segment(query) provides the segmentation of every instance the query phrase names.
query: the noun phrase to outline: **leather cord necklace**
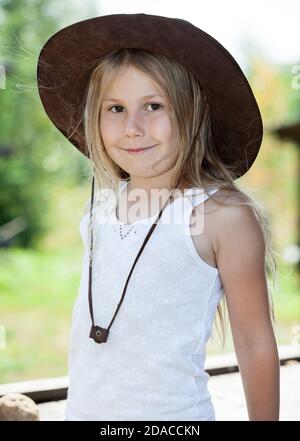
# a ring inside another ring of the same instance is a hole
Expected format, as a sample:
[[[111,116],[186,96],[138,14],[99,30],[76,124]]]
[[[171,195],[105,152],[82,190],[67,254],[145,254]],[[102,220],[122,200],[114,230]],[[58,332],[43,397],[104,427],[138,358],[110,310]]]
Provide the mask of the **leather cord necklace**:
[[[106,328],[101,327],[95,325],[94,320],[92,300],[92,262],[93,240],[93,228],[91,228],[90,258],[89,261],[89,274],[88,293],[89,307],[92,324],[89,336],[91,338],[97,343],[105,343],[108,337],[109,331],[122,303],[125,296],[126,291],[129,280],[135,266],[146,244],[154,230],[161,216],[164,209],[170,201],[174,200],[173,194],[175,190],[174,188],[170,194],[167,200],[163,206],[155,220],[151,226],[137,255],[131,269],[125,284],[121,298],[119,304],[118,304],[112,319],[108,327]],[[90,222],[92,218],[92,213],[94,202],[94,182],[95,178],[93,177],[91,194],[90,217]]]

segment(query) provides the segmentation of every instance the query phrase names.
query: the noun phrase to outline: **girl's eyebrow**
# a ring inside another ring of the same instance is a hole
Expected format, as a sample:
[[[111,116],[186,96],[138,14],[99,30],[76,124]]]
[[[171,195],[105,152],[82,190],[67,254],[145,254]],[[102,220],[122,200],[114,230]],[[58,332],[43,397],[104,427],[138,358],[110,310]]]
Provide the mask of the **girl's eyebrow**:
[[[143,99],[147,98],[147,99],[155,97],[159,97],[164,98],[164,96],[156,94],[151,94],[153,95],[147,95],[140,98],[141,99]],[[106,97],[106,98],[102,100],[105,101],[117,101],[121,102],[122,100],[109,97]]]

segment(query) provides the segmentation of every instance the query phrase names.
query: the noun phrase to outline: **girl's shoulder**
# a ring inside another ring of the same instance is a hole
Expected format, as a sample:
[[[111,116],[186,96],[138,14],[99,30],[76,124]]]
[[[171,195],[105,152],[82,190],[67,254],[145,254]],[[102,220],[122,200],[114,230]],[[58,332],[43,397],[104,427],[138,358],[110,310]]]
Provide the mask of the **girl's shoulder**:
[[[247,219],[255,223],[256,219],[255,213],[248,198],[246,196],[239,192],[221,189],[219,189],[205,201],[202,214],[207,215],[207,219],[216,227],[220,230],[226,221],[233,224]]]
[[[251,201],[243,194],[239,192],[231,190],[219,189],[210,196],[205,202],[206,207],[207,211],[210,210],[215,213],[216,218],[220,219],[226,217],[226,218],[243,217],[247,216],[254,217],[254,211],[251,205]]]
[[[247,205],[247,198],[241,193],[236,191],[220,188],[210,193],[209,191],[209,197],[206,198],[203,204],[196,205],[196,209],[202,214],[209,213],[217,213],[220,215],[226,211],[232,210],[235,208],[240,209],[238,208]],[[201,209],[204,208],[204,210]]]
[[[218,189],[218,191],[214,192],[210,197],[206,199],[204,203],[195,207],[195,216],[201,216],[204,221],[204,231],[209,240],[214,251],[216,252],[221,237],[228,236],[228,230],[237,232],[238,228],[242,225],[247,225],[248,230],[257,230],[259,227],[259,223],[252,208],[247,199],[244,195],[238,192],[222,189]]]

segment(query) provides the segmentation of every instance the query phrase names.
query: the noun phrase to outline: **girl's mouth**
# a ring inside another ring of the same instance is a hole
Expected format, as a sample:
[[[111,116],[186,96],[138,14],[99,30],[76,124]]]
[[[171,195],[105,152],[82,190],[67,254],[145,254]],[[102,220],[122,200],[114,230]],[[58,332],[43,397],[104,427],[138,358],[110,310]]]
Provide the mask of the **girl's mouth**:
[[[134,149],[126,150],[127,153],[132,154],[140,154],[150,150],[156,146],[155,144],[154,146],[146,147],[148,148]]]

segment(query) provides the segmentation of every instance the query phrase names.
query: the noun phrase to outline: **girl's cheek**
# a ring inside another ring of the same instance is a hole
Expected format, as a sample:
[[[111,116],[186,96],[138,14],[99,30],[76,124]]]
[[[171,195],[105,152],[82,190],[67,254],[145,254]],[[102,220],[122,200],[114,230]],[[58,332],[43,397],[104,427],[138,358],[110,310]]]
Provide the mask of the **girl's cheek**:
[[[100,121],[100,129],[101,133],[109,135],[109,134],[113,134],[116,129],[118,128],[118,124],[114,121],[109,120],[111,119],[106,118],[102,118]]]
[[[111,124],[115,122],[116,124],[117,122],[116,118],[108,114],[105,114],[101,116],[101,120],[103,124]]]

